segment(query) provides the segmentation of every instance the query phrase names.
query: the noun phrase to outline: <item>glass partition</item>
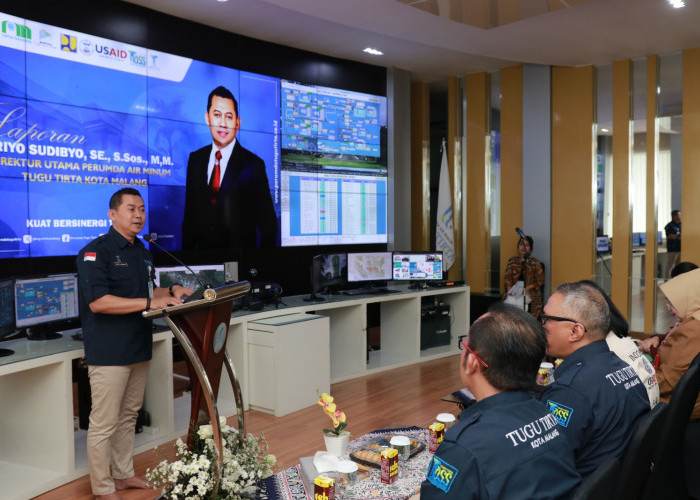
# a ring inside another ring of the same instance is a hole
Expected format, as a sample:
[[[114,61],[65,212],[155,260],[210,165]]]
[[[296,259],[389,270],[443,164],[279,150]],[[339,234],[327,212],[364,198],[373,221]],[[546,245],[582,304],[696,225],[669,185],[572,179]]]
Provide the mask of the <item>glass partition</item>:
[[[659,144],[656,164],[657,200],[657,228],[662,240],[657,249],[657,262],[655,280],[657,297],[655,311],[654,332],[664,333],[673,322],[665,304],[665,299],[658,286],[670,277],[671,270],[680,260],[680,240],[673,237],[677,227],[672,214],[677,210],[681,211],[676,216],[679,226],[682,219],[681,202],[682,116],[682,53],[677,53],[659,57],[659,79],[657,105]],[[672,237],[668,238],[669,233]]]
[[[644,328],[644,304],[645,282],[644,278],[645,260],[645,248],[641,238],[646,231],[646,103],[646,83],[647,61],[643,59],[632,62],[632,102],[633,136],[630,181],[630,205],[632,221],[632,247],[630,283],[630,304],[629,319],[631,331],[643,332]]]
[[[489,132],[490,142],[489,148],[490,164],[488,170],[487,178],[489,185],[489,216],[491,232],[490,237],[490,293],[499,294],[500,272],[500,248],[501,236],[500,232],[501,222],[500,203],[501,191],[501,153],[500,149],[501,143],[501,125],[500,114],[501,110],[500,71],[489,74],[490,86],[490,128]]]
[[[594,280],[609,294],[611,293],[611,274],[612,266],[611,259],[613,236],[613,226],[612,222],[613,200],[612,179],[613,175],[612,136],[612,111],[613,107],[612,90],[612,63],[596,67],[596,180],[597,184],[596,195],[596,238],[592,243],[595,249],[596,261]]]

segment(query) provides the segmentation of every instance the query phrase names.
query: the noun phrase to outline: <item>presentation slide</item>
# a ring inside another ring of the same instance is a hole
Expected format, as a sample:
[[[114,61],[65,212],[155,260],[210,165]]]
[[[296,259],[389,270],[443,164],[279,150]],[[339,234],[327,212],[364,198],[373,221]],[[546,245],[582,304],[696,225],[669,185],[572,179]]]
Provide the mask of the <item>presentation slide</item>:
[[[197,225],[199,241],[210,241],[200,231],[220,232],[257,231],[257,237],[234,239],[241,246],[257,246],[263,240],[262,222],[242,224],[265,214],[267,239],[271,230],[275,246],[386,242],[387,172],[385,147],[386,123],[386,98],[287,81],[155,51],[0,13],[0,194],[10,208],[0,219],[0,258],[59,256],[76,254],[87,242],[109,230],[108,199],[119,188],[132,187],[140,191],[147,208],[147,232],[157,235],[158,243],[169,250],[183,250],[183,221],[206,219]],[[208,112],[208,94],[221,85],[236,99],[233,125],[219,125],[214,111]],[[216,196],[211,194],[209,183],[217,141],[235,145]],[[211,249],[233,244],[211,237]],[[259,201],[259,189],[269,190],[271,201]],[[189,218],[185,216],[185,199],[192,200]],[[222,126],[229,126],[226,140],[219,136]],[[188,186],[188,168],[193,172]]]

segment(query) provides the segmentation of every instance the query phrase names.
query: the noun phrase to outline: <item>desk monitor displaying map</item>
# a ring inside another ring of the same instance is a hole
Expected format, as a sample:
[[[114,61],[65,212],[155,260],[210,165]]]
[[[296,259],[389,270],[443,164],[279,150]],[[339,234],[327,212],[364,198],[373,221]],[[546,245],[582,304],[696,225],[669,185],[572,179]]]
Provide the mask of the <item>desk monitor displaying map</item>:
[[[348,282],[357,282],[384,281],[392,279],[392,252],[373,252],[371,253],[348,253],[347,257],[348,275]]]

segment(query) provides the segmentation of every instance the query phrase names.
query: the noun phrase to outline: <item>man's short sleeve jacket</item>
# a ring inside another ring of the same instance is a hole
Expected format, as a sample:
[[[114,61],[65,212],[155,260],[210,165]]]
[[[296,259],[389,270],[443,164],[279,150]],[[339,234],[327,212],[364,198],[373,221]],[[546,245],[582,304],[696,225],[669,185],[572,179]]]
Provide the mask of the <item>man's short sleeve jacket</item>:
[[[86,360],[89,365],[126,365],[150,360],[152,352],[152,337],[151,322],[143,318],[140,311],[122,315],[94,313],[89,308],[90,303],[108,294],[126,298],[145,298],[149,296],[149,283],[153,275],[152,255],[137,237],[132,244],[114,229],[110,228],[108,233],[93,240],[80,251],[76,260],[79,280],[80,308]]]
[[[635,370],[610,351],[605,341],[598,341],[580,348],[567,358],[554,372],[555,382],[547,386],[540,395],[540,400],[545,403],[555,417],[574,450],[577,468],[584,478],[591,473],[609,456],[621,456],[641,416],[650,410],[650,404],[645,387]]]

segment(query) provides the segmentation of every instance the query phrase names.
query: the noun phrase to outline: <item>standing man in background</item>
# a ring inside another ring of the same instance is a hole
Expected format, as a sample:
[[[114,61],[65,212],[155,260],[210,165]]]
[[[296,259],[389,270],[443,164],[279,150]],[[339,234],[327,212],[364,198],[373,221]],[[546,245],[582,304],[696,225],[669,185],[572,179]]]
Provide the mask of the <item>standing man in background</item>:
[[[97,499],[117,500],[122,498],[115,490],[149,487],[144,478],[135,475],[133,465],[134,434],[138,411],[142,405],[152,351],[152,332],[151,321],[143,318],[141,312],[182,303],[182,298],[193,291],[175,284],[169,289],[153,288],[154,269],[152,256],[137,236],[144,227],[146,219],[144,202],[138,191],[132,188],[124,188],[111,195],[108,214],[112,224],[108,232],[92,241],[79,252],[77,259],[80,305],[85,354],[92,396],[92,402],[87,439],[87,450],[92,492]]]
[[[667,253],[666,268],[664,278],[669,278],[670,274],[670,270],[674,268],[678,263],[680,259],[681,243],[681,211],[677,209],[671,211],[672,219],[665,227],[665,231],[667,242]]]
[[[249,248],[258,246],[258,234],[260,246],[274,246],[277,238],[277,218],[274,208],[264,162],[261,158],[242,146],[236,137],[240,127],[240,118],[238,114],[238,104],[232,93],[221,85],[209,94],[205,118],[213,139],[213,143],[191,153],[187,165],[185,205],[182,232],[182,250],[204,250],[226,248]]]

